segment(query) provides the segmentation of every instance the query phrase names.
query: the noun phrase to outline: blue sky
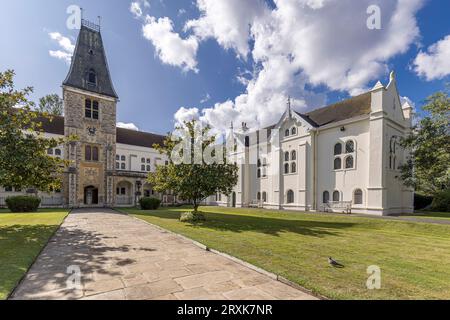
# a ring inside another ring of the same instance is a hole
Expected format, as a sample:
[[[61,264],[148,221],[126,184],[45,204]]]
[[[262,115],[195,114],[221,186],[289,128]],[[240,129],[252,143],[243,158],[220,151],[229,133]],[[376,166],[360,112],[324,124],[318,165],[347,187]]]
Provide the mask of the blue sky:
[[[56,0],[34,1],[2,1],[0,13],[0,38],[2,42],[0,53],[0,70],[15,69],[17,87],[34,86],[33,100],[50,93],[61,93],[61,86],[69,67],[66,61],[50,56],[49,50],[61,50],[60,44],[48,35],[56,32],[74,42],[79,31],[66,28],[66,8],[74,3],[85,9],[85,18],[96,21],[98,15],[102,15],[102,33],[114,84],[120,98],[118,109],[118,121],[135,124],[140,130],[165,133],[173,128],[175,113],[182,107],[178,119],[196,112],[216,125],[227,126],[230,121],[247,121],[255,125],[267,124],[277,118],[284,108],[282,97],[292,95],[297,110],[303,111],[342,99],[373,86],[379,78],[386,85],[390,70],[395,69],[401,95],[409,98],[418,106],[431,93],[443,89],[446,82],[450,82],[448,63],[442,61],[442,55],[450,60],[444,43],[430,54],[429,47],[450,36],[450,2],[443,0],[424,1],[416,0],[416,7],[405,10],[413,15],[402,22],[406,27],[392,25],[395,7],[388,3],[396,1],[371,1],[382,8],[382,29],[369,34],[367,30],[355,32],[349,40],[345,35],[362,25],[347,19],[344,13],[338,16],[335,10],[349,11],[342,7],[333,7],[333,0],[311,0],[305,8],[300,5],[307,0],[288,0],[271,1],[261,4],[259,0],[240,1],[230,0],[224,7],[214,8],[211,0],[180,0],[174,1],[160,0],[136,1],[143,15],[130,12],[131,1],[74,1]],[[328,25],[319,23],[321,19],[339,16],[334,26],[336,33],[332,38],[300,31],[308,26],[296,21],[286,26],[290,13],[283,9],[298,1],[294,11],[300,18],[307,11],[316,16],[312,27],[327,32]],[[363,60],[345,61],[345,56],[358,51],[361,56],[368,56]],[[426,54],[420,73],[414,63],[419,52]],[[325,48],[320,52],[311,55],[310,44]],[[366,13],[357,8],[356,17],[365,22]],[[166,21],[172,21],[173,29],[165,33],[161,31],[167,26]],[[250,35],[241,33],[248,33],[247,25],[255,26]],[[387,33],[397,35],[392,39],[383,39]],[[373,41],[360,40],[360,35],[366,39],[373,36]],[[257,27],[268,27],[274,29],[269,31]],[[143,26],[147,26],[147,34],[143,34]],[[379,52],[378,56],[371,56],[371,52]],[[364,71],[373,68],[373,74]],[[291,41],[280,41],[283,37]],[[241,74],[248,80],[242,81]],[[210,110],[203,114],[201,109]],[[314,61],[315,56],[322,61]]]

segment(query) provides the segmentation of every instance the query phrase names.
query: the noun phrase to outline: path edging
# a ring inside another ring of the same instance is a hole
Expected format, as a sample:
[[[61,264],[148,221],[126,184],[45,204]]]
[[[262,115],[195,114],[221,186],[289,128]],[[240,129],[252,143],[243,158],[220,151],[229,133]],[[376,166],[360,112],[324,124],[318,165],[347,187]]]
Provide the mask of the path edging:
[[[280,275],[270,272],[238,258],[209,247],[199,242],[177,233],[166,229],[134,216],[129,214],[128,212],[123,211],[114,208],[113,210],[121,213],[126,214],[134,219],[138,220],[158,229],[164,232],[167,232],[193,244],[201,249],[215,254],[223,257],[241,265],[259,273],[269,277],[274,280],[289,286],[304,293],[308,294],[321,300],[329,300],[327,297],[323,296],[305,288],[296,283],[289,280]]]

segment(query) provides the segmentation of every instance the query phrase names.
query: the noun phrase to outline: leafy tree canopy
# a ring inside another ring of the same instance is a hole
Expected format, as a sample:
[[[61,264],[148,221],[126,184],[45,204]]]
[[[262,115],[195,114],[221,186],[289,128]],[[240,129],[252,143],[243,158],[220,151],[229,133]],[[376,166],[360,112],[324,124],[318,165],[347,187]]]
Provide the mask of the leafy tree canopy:
[[[183,200],[192,202],[194,206],[194,211],[197,212],[200,203],[208,197],[217,193],[226,194],[230,194],[238,181],[237,170],[237,164],[228,164],[224,156],[224,145],[217,144],[215,138],[209,134],[210,130],[209,125],[200,129],[198,121],[193,120],[189,122],[185,122],[183,126],[178,126],[174,132],[169,134],[162,146],[157,145],[153,146],[170,159],[169,164],[165,166],[158,166],[155,172],[149,174],[148,182],[154,186],[154,189],[158,192],[172,191]],[[177,158],[182,158],[187,161],[178,162]],[[215,158],[215,161],[210,161],[210,158]],[[181,132],[181,135],[174,133]]]
[[[39,114],[32,110],[34,106],[33,102],[28,101],[28,96],[33,90],[30,86],[22,90],[16,90],[14,86],[14,71],[0,72],[0,185],[12,187],[19,189],[30,188],[42,191],[49,191],[60,188],[61,176],[65,162],[47,155],[47,150],[66,143],[64,139],[45,138],[42,133],[42,123],[38,120],[49,116],[45,114]]]
[[[40,98],[39,103],[37,110],[41,113],[46,113],[50,115],[58,116],[62,116],[63,114],[63,100],[56,94],[50,94]]]
[[[413,187],[418,191],[427,195],[433,196],[445,190],[450,190],[450,99],[448,94],[448,90],[442,92],[438,92],[427,98],[426,103],[423,108],[428,114],[420,120],[413,130],[411,134],[402,141],[402,146],[411,151],[411,156],[407,163],[402,166],[402,178],[405,185]]]

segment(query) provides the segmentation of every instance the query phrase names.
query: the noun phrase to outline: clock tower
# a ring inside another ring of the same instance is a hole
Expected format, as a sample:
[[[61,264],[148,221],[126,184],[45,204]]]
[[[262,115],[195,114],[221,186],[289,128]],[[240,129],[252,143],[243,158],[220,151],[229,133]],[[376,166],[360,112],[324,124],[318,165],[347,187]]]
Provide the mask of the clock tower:
[[[99,25],[83,20],[77,41],[69,72],[63,83],[63,93],[65,117],[65,137],[75,137],[73,142],[68,143],[65,149],[65,158],[70,161],[64,180],[64,189],[67,207],[109,207],[113,205],[113,199],[114,181],[113,177],[116,151],[116,109],[118,97],[114,89],[109,70]]]

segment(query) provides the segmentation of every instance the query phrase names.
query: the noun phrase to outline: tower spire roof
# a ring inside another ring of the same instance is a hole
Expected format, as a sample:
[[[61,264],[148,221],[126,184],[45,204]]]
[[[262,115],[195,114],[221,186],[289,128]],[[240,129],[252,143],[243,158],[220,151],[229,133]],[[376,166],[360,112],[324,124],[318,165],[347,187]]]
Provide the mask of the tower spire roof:
[[[62,85],[72,87],[115,98],[117,99],[118,97],[113,85],[110,74],[105,51],[99,25],[93,23],[89,21],[82,19],[81,27],[72,59],[70,70]]]

